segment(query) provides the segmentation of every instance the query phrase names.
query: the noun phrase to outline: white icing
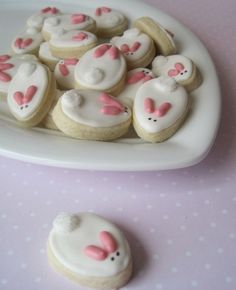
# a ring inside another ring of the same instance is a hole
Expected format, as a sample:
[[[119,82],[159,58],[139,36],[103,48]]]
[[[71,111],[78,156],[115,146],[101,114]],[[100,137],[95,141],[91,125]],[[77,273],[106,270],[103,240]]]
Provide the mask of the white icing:
[[[63,75],[60,70],[60,65],[65,65],[64,60],[60,60],[57,64],[55,68],[54,73],[56,80],[59,86],[65,89],[72,89],[74,88],[75,80],[74,76],[75,66],[77,65],[73,64],[66,64],[66,67],[68,71],[68,75]]]
[[[13,78],[8,90],[8,95],[7,99],[9,107],[12,113],[20,119],[24,120],[30,117],[37,109],[44,97],[44,95],[48,86],[48,77],[47,72],[45,67],[39,63],[29,63],[27,64],[22,64]],[[37,90],[32,100],[28,103],[22,105],[18,105],[14,98],[14,92],[22,92],[24,96],[26,92],[30,86],[36,86]]]
[[[22,54],[29,53],[39,48],[40,44],[43,42],[43,38],[41,32],[35,28],[26,28],[26,30],[18,34],[13,40],[11,46],[13,51],[17,54]],[[31,39],[33,40],[32,43],[23,48],[20,48],[15,45],[15,43],[17,39],[21,39],[24,41]]]
[[[126,71],[126,62],[124,58],[120,52],[118,59],[111,59],[108,52],[107,52],[101,57],[94,58],[94,52],[99,46],[90,50],[83,55],[80,60],[75,69],[75,80],[83,86],[97,90],[107,90],[115,85],[121,80],[124,75]]]
[[[56,17],[50,18],[49,18],[44,21],[44,24],[42,30],[50,35],[50,38],[52,34],[57,32],[60,29],[64,29],[65,31],[76,30],[87,30],[94,22],[94,21],[91,16],[86,15],[86,17],[85,21],[80,23],[74,24],[71,22],[71,18],[73,14],[64,14]]]
[[[126,30],[123,35],[124,36],[119,37],[115,37],[111,39],[111,43],[116,46],[117,46],[120,50],[122,45],[127,44],[131,49],[132,45],[136,42],[138,42],[141,44],[139,48],[135,51],[134,52],[130,51],[125,53],[123,52],[124,55],[127,61],[132,63],[137,61],[148,53],[150,49],[152,41],[150,37],[142,32],[136,28],[131,28],[133,29]]]
[[[134,113],[139,124],[143,129],[150,133],[157,133],[173,125],[182,115],[186,110],[188,103],[188,96],[186,90],[182,86],[178,85],[174,86],[173,84],[174,80],[170,78],[156,78],[142,85],[137,92],[134,102]],[[146,98],[150,98],[154,100],[155,106],[157,108],[162,104],[167,102],[171,104],[171,107],[167,113],[162,117],[158,117],[152,113],[147,113],[145,110],[144,103]],[[151,118],[151,120],[148,119]]]
[[[50,233],[48,242],[49,242],[50,249],[58,261],[60,263],[69,270],[70,270],[79,275],[97,277],[109,277],[117,274],[126,268],[131,260],[131,255],[128,243],[121,231],[113,224],[99,216],[89,213],[81,213],[77,215],[80,224],[71,232],[66,233],[58,232],[57,229],[53,228]],[[85,248],[90,245],[94,245],[99,247],[103,247],[99,238],[99,234],[103,231],[107,231],[114,237],[117,243],[118,247],[114,253],[110,253],[106,259],[102,261],[95,260],[85,254]],[[115,255],[119,251],[119,256]],[[115,257],[112,262],[111,257]]]
[[[48,42],[44,42],[42,43],[41,44],[39,50],[39,58],[52,62],[56,63],[55,64],[56,66],[56,64],[60,59],[52,55],[52,54],[49,47],[49,43]]]
[[[65,212],[61,213],[54,219],[53,223],[53,227],[56,232],[63,233],[69,233],[75,230],[79,225],[79,217],[76,215],[74,214],[64,213]]]
[[[52,34],[51,38],[49,42],[50,44],[51,45],[57,48],[78,48],[89,45],[93,43],[95,44],[97,41],[97,37],[93,34],[89,32],[80,30],[74,30],[66,31],[64,30],[60,33]],[[75,37],[80,33],[82,33],[86,34],[87,37],[84,39],[79,41],[72,38]]]
[[[37,57],[33,55],[26,54],[24,55],[14,55],[4,62],[0,62],[0,64],[12,64],[13,66],[13,67],[6,70],[3,71],[8,74],[11,78],[13,78],[17,71],[20,65],[25,62],[30,61],[37,61]],[[0,92],[7,93],[8,89],[9,86],[11,81],[9,82],[5,82],[0,79]]]
[[[104,29],[113,28],[118,25],[119,25],[125,21],[125,16],[120,12],[116,10],[112,9],[111,11],[107,13],[103,12],[102,13],[100,16],[97,16],[94,12],[93,17],[95,19],[97,26],[98,29]]]
[[[138,69],[131,70],[128,72],[127,77],[126,84],[123,91],[120,94],[117,98],[122,101],[125,102],[126,102],[132,107],[135,96],[137,91],[144,82],[144,79],[140,79],[140,80],[136,82],[131,84],[127,83],[127,80],[136,73],[139,72],[144,72],[145,74],[145,76],[149,76],[153,78],[154,78],[154,75],[151,70],[150,70],[146,68],[136,68]]]
[[[61,107],[64,114],[77,123],[82,124],[93,127],[109,127],[117,125],[127,121],[131,116],[131,111],[127,107],[127,112],[122,112],[117,115],[107,115],[102,113],[101,110],[105,104],[101,102],[99,98],[101,94],[101,92],[89,90],[73,90],[64,94],[61,98]]]
[[[154,60],[152,64],[152,69],[153,73],[157,76],[168,76],[168,72],[171,70],[176,70],[175,65],[177,63],[181,63],[184,67],[184,69],[179,71],[178,75],[172,77],[178,82],[187,80],[192,76],[193,68],[193,64],[191,60],[186,57],[182,55],[172,55],[167,57],[161,56],[157,56]]]
[[[50,17],[54,17],[61,14],[61,13],[58,9],[57,13],[53,14],[50,11],[46,13],[42,13],[41,11],[29,17],[27,21],[27,25],[31,27],[34,27],[40,29],[42,28],[45,18],[46,19]]]

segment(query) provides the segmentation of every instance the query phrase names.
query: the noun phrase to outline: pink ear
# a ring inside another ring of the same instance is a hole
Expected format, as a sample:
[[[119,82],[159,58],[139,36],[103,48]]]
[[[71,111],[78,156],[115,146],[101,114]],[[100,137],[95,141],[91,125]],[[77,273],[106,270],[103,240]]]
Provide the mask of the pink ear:
[[[155,107],[153,99],[149,98],[147,98],[144,100],[144,104],[145,112],[150,113],[150,114],[154,112],[155,108]]]
[[[179,73],[180,72],[176,69],[172,69],[168,71],[168,76],[170,77],[174,77],[178,75]]]
[[[20,48],[24,48],[30,45],[33,41],[33,39],[31,38],[27,38],[29,39],[25,39],[22,43]]]
[[[41,10],[42,13],[46,13],[50,11],[51,11],[51,7],[46,7]]]
[[[101,233],[100,231],[99,237],[105,249],[110,253],[111,253],[117,250],[117,245],[116,241],[112,235],[108,232],[106,231],[102,231]]]
[[[79,32],[79,33],[73,36],[72,39],[72,40],[79,41],[83,41],[84,39],[88,39],[88,35],[87,34],[83,32]]]
[[[90,245],[86,247],[85,250],[84,249],[86,255],[93,259],[100,261],[105,260],[107,256],[107,252],[101,248],[93,245]]]
[[[13,96],[14,99],[19,106],[23,104],[23,97],[24,97],[22,92],[17,91],[17,92],[14,93]]]
[[[38,89],[36,86],[31,86],[27,88],[27,90],[23,99],[23,103],[26,104],[24,103],[29,103],[33,98]]]
[[[141,43],[140,42],[136,42],[130,47],[130,51],[133,52],[137,51],[141,45]]]
[[[128,53],[130,50],[128,44],[122,44],[120,48],[120,50],[124,53]]]
[[[104,45],[100,45],[94,52],[94,57],[97,58],[101,57],[107,52],[110,47],[110,45],[106,44],[102,44]]]
[[[0,62],[4,62],[10,59],[12,57],[9,55],[1,55],[0,58]]]
[[[74,24],[79,24],[85,22],[86,18],[86,15],[82,14],[74,14],[72,15],[71,16],[71,23]]]
[[[181,71],[185,68],[183,64],[179,63],[177,63],[174,65],[177,70]]]
[[[22,38],[17,38],[14,43],[14,46],[18,48],[22,48],[21,47],[23,40]]]
[[[108,13],[112,11],[111,8],[107,7],[101,7],[101,11],[105,13]]]
[[[67,65],[76,65],[77,64],[79,60],[76,58],[66,58],[68,59],[64,59],[64,64]]]
[[[144,83],[152,79],[153,79],[153,77],[149,75],[148,75],[144,77],[143,82]]]
[[[171,108],[171,104],[168,102],[161,104],[159,108],[155,110],[154,114],[159,117],[161,117],[165,116],[170,109]]]
[[[116,100],[109,95],[110,94],[105,93],[101,93],[99,97],[99,100],[103,103],[110,106],[114,106],[114,107],[118,108],[118,109],[123,111],[124,110],[124,106],[117,100]]]
[[[0,63],[0,70],[7,70],[13,67],[14,67],[14,65],[9,63]]]
[[[6,82],[10,82],[12,78],[11,77],[10,75],[2,71],[0,71],[0,81]]]
[[[133,84],[137,83],[141,80],[145,78],[145,73],[143,72],[137,72],[133,74],[129,77],[128,76],[127,84]]]
[[[59,70],[62,76],[66,76],[69,75],[69,71],[65,64],[59,64]]]
[[[118,48],[113,46],[114,47],[111,47],[108,51],[110,58],[113,59],[113,60],[118,58],[119,56],[119,52]]]

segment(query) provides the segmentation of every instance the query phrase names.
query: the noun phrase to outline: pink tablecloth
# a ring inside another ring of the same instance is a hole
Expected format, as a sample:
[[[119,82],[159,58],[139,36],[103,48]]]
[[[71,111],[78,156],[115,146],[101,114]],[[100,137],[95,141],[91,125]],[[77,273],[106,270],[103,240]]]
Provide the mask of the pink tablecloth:
[[[236,107],[236,75],[235,56],[236,50],[235,17],[236,5],[234,0],[200,0],[196,1],[178,0],[146,0],[150,3],[167,12],[192,29],[207,46],[215,62],[222,85],[223,109],[222,121],[216,143],[208,157],[198,165],[190,168],[166,172],[134,173],[119,173],[66,170],[33,165],[0,157],[0,288],[10,290],[26,289],[43,290],[62,290],[83,289],[54,273],[48,265],[45,250],[46,240],[53,217],[60,211],[93,211],[104,216],[117,223],[126,233],[131,245],[134,258],[135,269],[133,280],[123,289],[142,290],[162,289],[167,290],[188,290],[192,289],[211,290],[236,290],[236,173],[235,135]]]

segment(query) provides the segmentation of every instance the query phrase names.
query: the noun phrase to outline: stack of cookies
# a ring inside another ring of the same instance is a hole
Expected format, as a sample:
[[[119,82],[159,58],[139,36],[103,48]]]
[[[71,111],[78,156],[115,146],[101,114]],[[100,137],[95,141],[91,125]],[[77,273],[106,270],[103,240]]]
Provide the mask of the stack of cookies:
[[[148,17],[137,18],[129,27],[129,21],[124,14],[110,7],[98,7],[88,15],[79,12],[65,13],[54,7],[47,7],[28,18],[26,27],[13,40],[11,46],[12,50],[11,54],[0,55],[0,95],[6,99],[12,114],[23,127],[43,126],[49,129],[59,130],[69,137],[81,139],[106,141],[118,139],[125,134],[133,126],[138,136],[149,142],[162,142],[172,136],[180,127],[186,119],[191,106],[191,98],[189,93],[201,85],[202,81],[201,75],[196,65],[192,60],[180,54],[174,40],[174,35],[155,20]]]

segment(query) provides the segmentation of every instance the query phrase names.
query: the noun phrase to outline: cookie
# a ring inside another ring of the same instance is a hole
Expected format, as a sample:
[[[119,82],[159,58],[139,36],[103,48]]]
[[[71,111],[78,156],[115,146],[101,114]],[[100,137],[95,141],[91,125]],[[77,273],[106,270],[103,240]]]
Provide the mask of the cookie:
[[[52,103],[55,97],[56,91],[56,83],[54,78],[49,69],[45,66],[39,63],[35,62],[29,62],[21,65],[18,70],[11,82],[9,86],[7,98],[8,105],[10,110],[13,115],[18,121],[19,125],[26,127],[31,127],[39,124],[46,115],[49,110]]]
[[[176,54],[177,50],[175,43],[173,39],[173,34],[171,33],[151,18],[149,17],[142,17],[137,19],[136,19],[133,25],[137,28],[141,30],[143,32],[149,35],[154,41],[156,45],[157,49],[159,53],[165,56],[172,54]]]
[[[51,71],[54,71],[57,63],[59,62],[60,58],[53,56],[49,47],[49,43],[47,42],[42,42],[39,49],[39,58],[41,61],[43,63],[48,66]]]
[[[157,56],[154,60],[152,64],[152,69],[153,73],[157,76],[166,76],[174,78],[178,83],[182,85],[189,91],[191,91],[195,89],[200,86],[202,82],[202,78],[200,73],[197,67],[192,60],[182,55],[172,55],[167,57],[161,56]]]
[[[18,54],[33,54],[37,55],[38,53],[39,47],[42,42],[43,42],[43,38],[41,33],[38,29],[31,27],[27,27],[26,30],[18,34],[13,40],[11,46],[13,53]]]
[[[54,74],[59,88],[62,90],[73,89],[75,84],[75,80],[74,75],[75,67],[79,60],[80,59],[74,58],[66,58],[68,59],[61,60],[58,62],[55,68]]]
[[[63,28],[56,33],[52,35],[50,40],[49,41],[50,50],[51,50],[53,56],[61,58],[75,57],[78,58],[80,57],[86,52],[97,45],[97,37],[93,34],[89,32],[80,30],[75,30],[65,31]]]
[[[130,279],[132,272],[132,260],[130,248],[127,240],[119,228],[110,222],[99,216],[91,213],[84,213],[74,214],[62,213],[57,216],[53,222],[53,227],[50,232],[47,245],[47,249],[49,262],[55,271],[59,273],[63,276],[85,287],[101,289],[102,290],[119,289],[125,285]]]
[[[120,51],[114,46],[110,44],[102,44],[86,52],[81,58],[75,69],[75,87],[81,89],[92,89],[96,90],[105,91],[111,94],[116,96],[120,93],[124,86],[126,74],[126,62],[124,57]]]
[[[54,122],[59,129],[67,135],[76,138],[90,140],[96,140],[107,141],[116,139],[123,135],[127,132],[131,122],[131,112],[129,108],[124,106],[122,103],[106,93],[98,92],[100,91],[84,90],[72,90],[66,92],[59,100],[52,114]]]
[[[60,15],[56,17],[52,17],[45,20],[43,25],[42,32],[43,36],[46,41],[50,41],[51,35],[62,29],[66,31],[75,30],[85,30],[94,33],[96,33],[97,27],[96,29],[96,24],[95,20],[91,17],[87,15],[79,13],[75,14],[66,14]]]
[[[151,70],[150,70],[146,68],[139,68],[132,70],[128,71],[126,82],[125,86],[123,90],[117,97],[117,98],[123,102],[128,104],[131,108],[133,106],[133,102],[136,94],[141,85],[146,82],[154,78],[154,75]]]
[[[36,56],[27,54],[23,55],[15,55],[11,56],[11,55],[6,54],[4,55],[0,55],[0,95],[1,99],[5,99],[7,96],[8,89],[12,79],[16,73],[18,69],[21,64],[30,61],[36,61],[38,60]]]
[[[38,29],[42,29],[45,18],[46,19],[50,17],[56,16],[61,14],[60,10],[58,8],[54,7],[44,7],[44,8],[40,10],[40,11],[35,14],[34,14],[28,18],[27,23],[28,26],[37,28]]]
[[[160,77],[155,79],[154,79],[147,82],[140,87],[135,97],[133,111],[133,123],[136,133],[143,139],[149,142],[161,142],[169,138],[179,129],[183,122],[185,120],[190,108],[190,99],[185,89],[177,83],[173,78],[165,77]]]
[[[111,43],[116,46],[121,50],[125,57],[127,64],[129,70],[141,67],[147,67],[151,63],[154,58],[156,54],[156,49],[153,41],[147,34],[143,33],[137,28],[133,28],[125,31],[122,36],[116,36],[111,39]]]
[[[128,21],[126,17],[120,12],[114,9],[107,7],[97,7],[92,15],[92,17],[95,19],[97,27],[97,35],[102,38],[110,38],[117,35],[120,35],[127,29],[128,25]]]

